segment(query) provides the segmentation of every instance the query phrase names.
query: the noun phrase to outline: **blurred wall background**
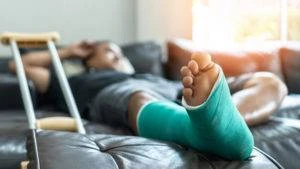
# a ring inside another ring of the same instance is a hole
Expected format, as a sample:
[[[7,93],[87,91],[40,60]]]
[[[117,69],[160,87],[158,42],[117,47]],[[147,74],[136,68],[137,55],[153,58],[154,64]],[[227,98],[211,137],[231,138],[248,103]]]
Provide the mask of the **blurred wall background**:
[[[61,35],[61,44],[67,44],[73,41],[84,39],[98,40],[101,39],[108,39],[121,44],[138,41],[154,39],[159,41],[176,36],[191,38],[192,30],[192,10],[192,0],[28,0],[24,1],[20,0],[10,0],[8,1],[0,1],[0,32],[6,31],[29,32],[37,32],[58,31]],[[5,55],[10,53],[10,49],[6,47],[0,46],[0,55]]]
[[[137,0],[137,22],[136,20],[137,28],[137,40],[145,40],[153,38],[160,41],[167,39],[165,38],[179,37],[188,39],[192,39],[192,0]]]

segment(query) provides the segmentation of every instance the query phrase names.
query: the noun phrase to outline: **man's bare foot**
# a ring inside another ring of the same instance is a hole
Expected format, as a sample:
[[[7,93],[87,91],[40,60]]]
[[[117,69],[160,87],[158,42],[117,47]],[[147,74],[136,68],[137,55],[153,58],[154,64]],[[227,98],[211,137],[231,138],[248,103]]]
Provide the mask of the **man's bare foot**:
[[[183,92],[183,96],[187,104],[191,106],[197,106],[203,103],[208,97],[218,77],[219,72],[220,70],[219,66],[212,62],[211,57],[209,54],[198,53],[194,53],[191,58],[193,59],[189,62],[187,66],[183,66],[181,69],[182,82],[184,87]]]

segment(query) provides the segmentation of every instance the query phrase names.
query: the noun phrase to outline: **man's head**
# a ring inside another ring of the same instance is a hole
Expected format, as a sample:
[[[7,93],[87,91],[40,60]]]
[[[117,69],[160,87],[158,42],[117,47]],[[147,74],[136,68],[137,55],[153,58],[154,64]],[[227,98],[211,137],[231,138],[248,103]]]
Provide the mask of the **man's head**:
[[[122,72],[127,73],[134,73],[134,69],[130,62],[128,60],[123,54],[121,48],[117,45],[111,42],[107,41],[102,41],[94,43],[93,52],[84,60],[85,64],[88,68],[105,69],[111,69]]]

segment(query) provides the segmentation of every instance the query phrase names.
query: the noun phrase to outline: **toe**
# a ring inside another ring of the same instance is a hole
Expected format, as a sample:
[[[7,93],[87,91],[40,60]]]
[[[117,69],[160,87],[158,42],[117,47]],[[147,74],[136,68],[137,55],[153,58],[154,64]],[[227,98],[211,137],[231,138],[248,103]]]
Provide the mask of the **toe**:
[[[192,60],[190,62],[189,60],[188,67],[192,73],[193,75],[197,75],[199,72],[199,67],[196,61]]]
[[[181,76],[183,77],[188,76],[192,76],[192,72],[191,71],[187,66],[183,66],[180,71],[181,72]]]
[[[192,86],[193,82],[193,78],[190,76],[185,76],[184,78],[183,76],[182,83],[184,87],[188,87]]]
[[[206,70],[207,68],[212,66],[213,64],[212,59],[211,61],[211,56],[209,54],[205,53],[201,53],[197,52],[199,53],[194,53],[191,58],[196,62],[200,70]]]
[[[191,99],[193,94],[193,90],[190,88],[184,88],[183,91],[183,95],[184,99],[188,102],[190,102],[190,98]]]

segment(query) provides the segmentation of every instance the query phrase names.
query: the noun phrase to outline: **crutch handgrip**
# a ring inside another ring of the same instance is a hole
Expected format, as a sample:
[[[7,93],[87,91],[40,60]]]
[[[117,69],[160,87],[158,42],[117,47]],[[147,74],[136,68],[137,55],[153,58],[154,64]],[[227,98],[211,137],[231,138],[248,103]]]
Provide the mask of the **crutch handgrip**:
[[[20,169],[28,169],[28,167],[29,161],[22,161],[20,165]]]
[[[70,117],[49,117],[45,118],[39,119],[36,121],[36,125],[37,129],[49,130],[66,131],[70,131],[75,132],[77,131],[77,127],[75,119],[74,119]]]
[[[35,34],[23,33],[5,32],[0,35],[0,40],[2,44],[6,45],[10,45],[10,41],[13,40],[17,43],[19,47],[33,48],[42,47],[46,46],[48,41],[51,41],[56,42],[60,39],[60,35],[56,32],[41,33]]]

